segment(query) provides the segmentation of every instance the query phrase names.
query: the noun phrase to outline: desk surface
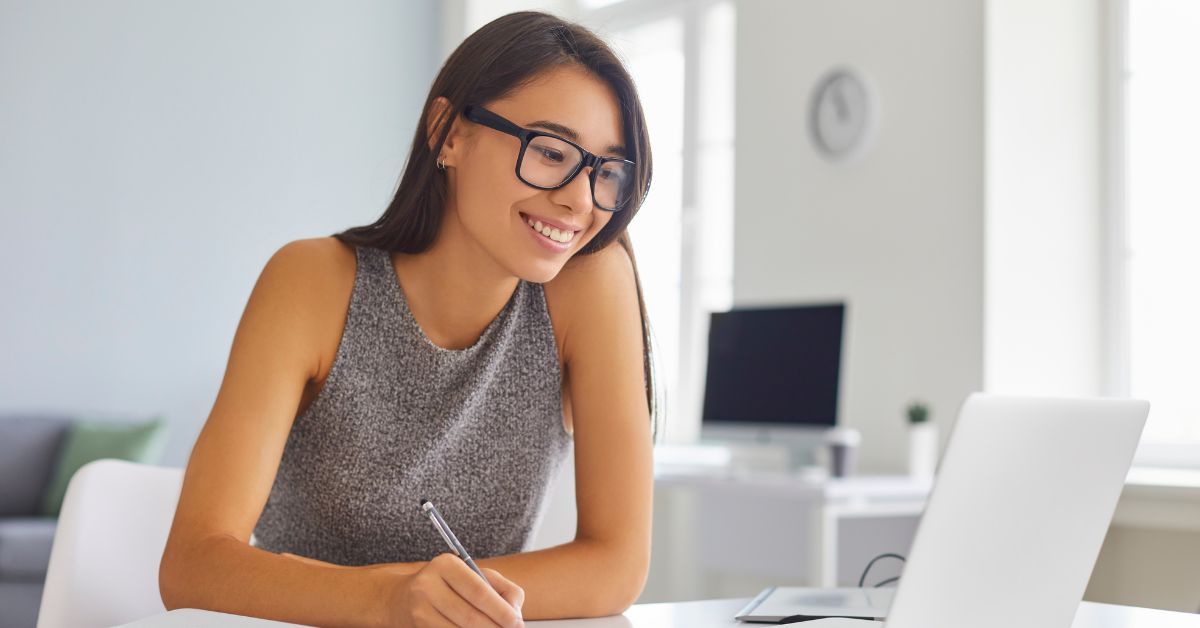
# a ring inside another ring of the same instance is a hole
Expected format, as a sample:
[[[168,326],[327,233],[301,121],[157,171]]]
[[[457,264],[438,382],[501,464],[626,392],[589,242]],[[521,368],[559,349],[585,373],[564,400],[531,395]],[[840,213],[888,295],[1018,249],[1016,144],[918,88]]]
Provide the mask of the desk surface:
[[[734,614],[748,602],[748,598],[634,605],[623,615],[602,618],[527,622],[527,626],[541,628],[697,628],[762,627],[770,624],[745,624],[733,619]],[[1200,615],[1083,602],[1071,628],[1200,628]],[[190,609],[180,609],[124,625],[122,628],[275,628],[294,625],[271,621]]]

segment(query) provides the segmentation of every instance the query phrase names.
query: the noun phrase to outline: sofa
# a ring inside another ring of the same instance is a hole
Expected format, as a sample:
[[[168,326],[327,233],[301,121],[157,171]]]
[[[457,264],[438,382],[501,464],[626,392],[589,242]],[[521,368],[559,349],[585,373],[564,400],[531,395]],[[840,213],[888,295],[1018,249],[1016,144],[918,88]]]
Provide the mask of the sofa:
[[[164,419],[156,416],[145,422],[98,420],[43,414],[0,414],[0,628],[35,628],[60,509],[68,483],[76,470],[92,460],[112,458],[156,465],[162,456],[167,431]]]
[[[0,417],[0,628],[31,628],[35,626],[57,521],[56,517],[42,514],[43,498],[54,475],[60,453],[74,419],[61,416],[27,416]]]

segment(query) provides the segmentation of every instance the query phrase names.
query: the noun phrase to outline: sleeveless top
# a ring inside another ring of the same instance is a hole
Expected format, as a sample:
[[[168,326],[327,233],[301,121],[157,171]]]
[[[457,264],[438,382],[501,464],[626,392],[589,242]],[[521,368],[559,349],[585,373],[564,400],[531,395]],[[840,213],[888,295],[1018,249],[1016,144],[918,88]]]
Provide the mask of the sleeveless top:
[[[271,552],[286,552],[343,565],[427,561],[450,549],[420,508],[421,499],[431,499],[469,553],[479,558],[523,552],[540,518],[547,487],[565,459],[572,438],[563,425],[560,365],[542,285],[520,280],[509,301],[472,346],[457,351],[436,346],[425,336],[409,309],[388,251],[358,246],[356,274],[347,317],[337,353],[322,390],[291,427],[269,497],[253,532],[253,544]]]

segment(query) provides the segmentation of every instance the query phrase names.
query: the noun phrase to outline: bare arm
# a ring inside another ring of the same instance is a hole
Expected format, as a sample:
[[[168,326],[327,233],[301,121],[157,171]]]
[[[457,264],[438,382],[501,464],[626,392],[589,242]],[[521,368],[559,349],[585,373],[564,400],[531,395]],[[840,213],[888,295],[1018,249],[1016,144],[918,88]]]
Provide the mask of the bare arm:
[[[501,571],[525,590],[524,616],[529,620],[619,614],[635,601],[644,586],[649,565],[653,474],[651,434],[644,390],[641,327],[632,265],[625,251],[616,242],[601,252],[574,260],[546,288],[556,307],[568,309],[557,318],[567,320],[563,348],[569,374],[575,446],[577,529],[573,542],[542,550],[480,560],[478,564]]]
[[[459,624],[475,621],[482,626],[512,626],[521,624],[515,609],[523,594],[497,573],[489,573],[504,599],[488,588],[460,561],[440,557],[429,562],[347,567],[289,555],[276,554],[249,545],[249,538],[268,496],[306,383],[320,371],[320,354],[314,339],[322,337],[322,326],[331,324],[320,303],[327,303],[338,282],[331,279],[346,256],[338,257],[337,242],[307,240],[290,243],[272,257],[256,284],[234,338],[227,369],[216,402],[189,458],[176,513],[159,569],[160,594],[167,609],[191,607],[321,626],[423,625],[447,619]],[[338,303],[349,302],[348,289]]]
[[[312,298],[299,277],[330,271],[320,268],[323,251],[303,240],[283,247],[269,260],[253,290],[234,339],[225,376],[210,415],[191,453],[177,510],[160,567],[160,592],[167,608],[194,607],[283,620],[340,625],[370,625],[383,587],[374,570],[339,568],[308,563],[249,546],[249,538],[269,492],[305,383],[317,373],[319,356],[315,343],[317,319],[310,305]]]

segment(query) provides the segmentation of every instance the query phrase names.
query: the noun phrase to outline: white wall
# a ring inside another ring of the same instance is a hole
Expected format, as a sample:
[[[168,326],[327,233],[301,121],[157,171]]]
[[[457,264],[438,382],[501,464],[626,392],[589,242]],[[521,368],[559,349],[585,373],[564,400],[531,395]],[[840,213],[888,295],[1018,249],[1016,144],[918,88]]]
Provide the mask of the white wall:
[[[435,2],[292,3],[283,1],[179,3],[125,0],[105,2],[0,2],[0,335],[0,411],[49,410],[104,416],[141,416],[162,412],[172,423],[165,463],[181,466],[215,399],[236,325],[256,277],[271,253],[288,240],[322,236],[375,219],[391,198],[422,103],[440,59],[437,48],[438,14]]]
[[[869,0],[739,2],[737,21],[737,63],[734,299],[736,306],[843,299],[848,302],[841,421],[864,432],[861,463],[865,471],[900,471],[906,458],[904,406],[915,397],[931,401],[934,420],[947,428],[966,394],[983,386],[983,226],[984,218],[983,1],[950,0],[873,1]],[[808,138],[804,114],[815,81],[834,64],[852,66],[869,79],[879,97],[882,115],[873,147],[857,163],[835,165],[820,158]]]

